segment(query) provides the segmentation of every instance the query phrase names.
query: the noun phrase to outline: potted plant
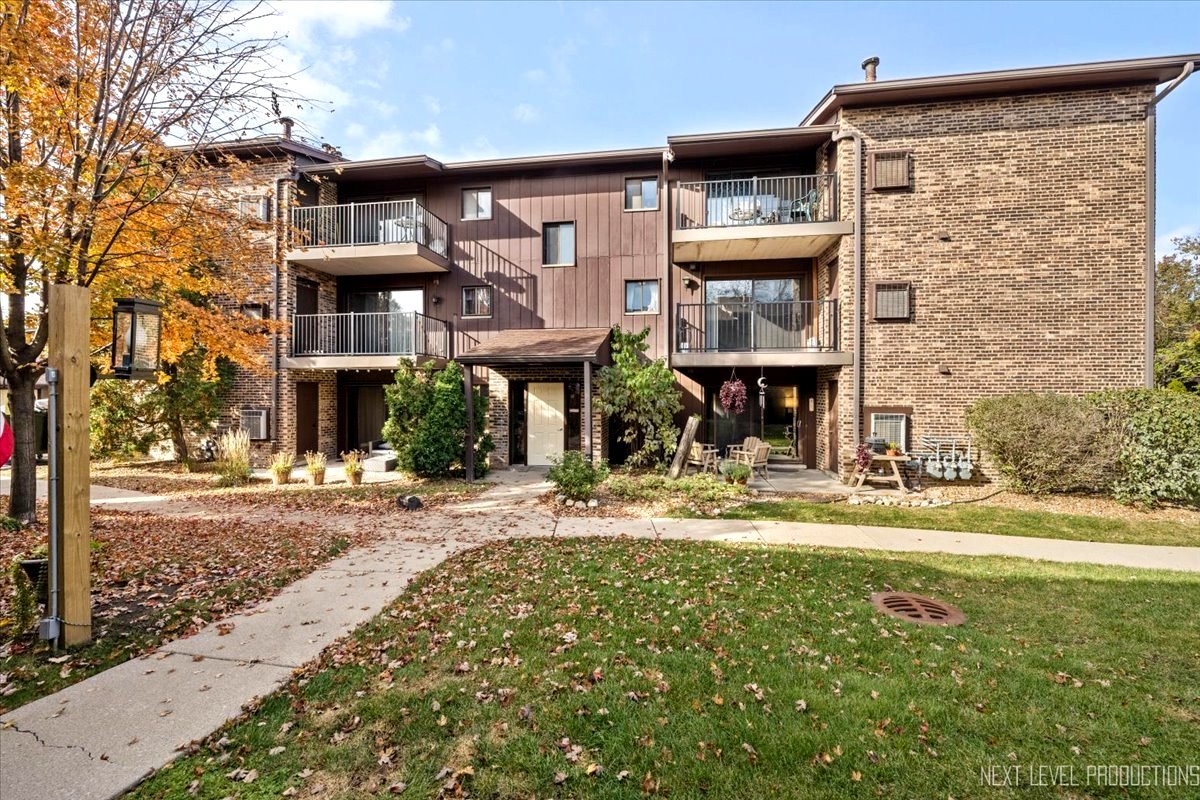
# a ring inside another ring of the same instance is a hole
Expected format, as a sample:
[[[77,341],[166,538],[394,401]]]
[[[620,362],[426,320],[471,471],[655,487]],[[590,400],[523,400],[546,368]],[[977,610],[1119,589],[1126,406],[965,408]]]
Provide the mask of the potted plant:
[[[363,460],[365,455],[362,451],[356,450],[353,450],[341,453],[345,472],[348,483],[353,486],[357,486],[361,484],[364,468]]]
[[[746,485],[751,475],[751,470],[748,465],[729,460],[722,462],[720,468],[720,472],[725,478],[726,483],[731,484],[735,484]]]
[[[322,452],[307,451],[305,454],[306,464],[306,471],[308,475],[309,483],[314,486],[322,485],[324,481],[326,468],[326,455]]]
[[[725,412],[739,415],[744,411],[747,397],[745,384],[734,375],[722,385],[719,394],[719,400]]]
[[[277,452],[273,456],[268,468],[272,481],[273,485],[283,485],[289,483],[291,474],[294,464],[294,455],[291,453]]]
[[[888,442],[886,450],[886,455],[891,456],[898,456],[902,454],[902,449],[899,443],[893,442]]]

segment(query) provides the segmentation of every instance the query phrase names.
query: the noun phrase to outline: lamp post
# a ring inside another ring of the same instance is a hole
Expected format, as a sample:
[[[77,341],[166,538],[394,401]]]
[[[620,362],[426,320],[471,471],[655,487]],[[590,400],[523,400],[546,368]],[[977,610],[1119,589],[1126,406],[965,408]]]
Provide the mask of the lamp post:
[[[121,298],[114,300],[112,332],[112,372],[119,379],[152,379],[160,367],[161,349],[161,302],[140,299]]]

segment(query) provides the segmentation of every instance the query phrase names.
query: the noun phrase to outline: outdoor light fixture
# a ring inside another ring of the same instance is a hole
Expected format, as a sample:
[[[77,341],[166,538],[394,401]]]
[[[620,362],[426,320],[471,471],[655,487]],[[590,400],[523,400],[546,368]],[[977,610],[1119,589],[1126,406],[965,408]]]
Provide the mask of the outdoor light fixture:
[[[123,379],[146,379],[154,377],[160,366],[161,346],[161,304],[155,301],[125,298],[115,299],[113,308],[112,371],[115,377]]]

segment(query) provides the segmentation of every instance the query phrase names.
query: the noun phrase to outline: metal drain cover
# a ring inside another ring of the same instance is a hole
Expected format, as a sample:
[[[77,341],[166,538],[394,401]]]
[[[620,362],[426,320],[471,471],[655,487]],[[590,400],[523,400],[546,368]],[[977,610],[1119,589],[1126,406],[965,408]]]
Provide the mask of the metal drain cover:
[[[870,600],[879,611],[916,624],[949,626],[963,624],[966,618],[962,611],[956,607],[924,596],[903,592],[878,592],[871,595]]]

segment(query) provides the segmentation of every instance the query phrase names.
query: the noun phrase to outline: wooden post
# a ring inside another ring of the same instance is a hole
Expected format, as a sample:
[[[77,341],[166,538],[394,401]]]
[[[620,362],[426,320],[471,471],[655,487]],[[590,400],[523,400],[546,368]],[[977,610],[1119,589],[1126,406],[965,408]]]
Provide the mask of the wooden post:
[[[52,284],[49,293],[49,312],[48,365],[58,371],[59,388],[58,419],[48,422],[57,426],[60,478],[57,489],[59,516],[58,547],[58,583],[61,595],[60,612],[63,622],[60,643],[68,648],[91,641],[90,539],[89,348],[90,308],[89,290],[83,286]]]
[[[592,409],[592,365],[591,361],[584,361],[583,411],[584,420],[583,431],[583,447],[585,457],[590,463],[593,459],[593,451],[592,442],[593,432]]]
[[[673,480],[680,478],[686,469],[687,460],[699,428],[700,420],[699,415],[691,415],[687,421],[679,441],[669,472],[669,478]]]
[[[475,429],[474,396],[472,366],[466,365],[464,369],[464,384],[466,415],[466,438],[464,454],[464,468],[466,481],[473,482],[475,477],[474,461]]]

